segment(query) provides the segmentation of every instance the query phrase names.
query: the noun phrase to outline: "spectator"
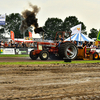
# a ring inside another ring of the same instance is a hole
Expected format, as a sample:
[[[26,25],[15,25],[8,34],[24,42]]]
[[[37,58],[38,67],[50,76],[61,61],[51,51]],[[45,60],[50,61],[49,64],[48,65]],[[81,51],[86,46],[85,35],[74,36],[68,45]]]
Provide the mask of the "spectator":
[[[85,41],[82,46],[83,47],[87,46],[87,41]]]
[[[8,48],[12,47],[11,46],[11,42],[8,43]]]
[[[11,41],[11,47],[13,47],[13,41],[11,39],[10,43]]]
[[[30,47],[29,46],[29,44],[28,43],[24,43],[26,44],[26,48]]]
[[[16,45],[15,40],[13,43],[13,46],[15,49]]]
[[[96,46],[93,42],[90,47],[92,48],[96,48]]]
[[[24,47],[22,46],[22,42],[19,42],[17,47],[20,48]]]
[[[26,46],[26,43],[24,42],[23,41],[22,45],[25,49]]]
[[[77,47],[77,43],[75,39],[74,43]]]
[[[4,44],[2,40],[1,43],[1,47],[4,47]]]
[[[78,47],[82,47],[82,45],[80,41],[78,44]]]
[[[35,42],[31,43],[31,47],[34,47],[34,43]]]
[[[19,43],[16,43],[16,48],[18,48]]]
[[[4,46],[5,48],[9,46],[8,45],[7,41],[5,41]]]
[[[92,43],[90,41],[87,45],[87,47],[90,47]]]
[[[29,47],[31,47],[31,45],[33,44],[29,43]]]

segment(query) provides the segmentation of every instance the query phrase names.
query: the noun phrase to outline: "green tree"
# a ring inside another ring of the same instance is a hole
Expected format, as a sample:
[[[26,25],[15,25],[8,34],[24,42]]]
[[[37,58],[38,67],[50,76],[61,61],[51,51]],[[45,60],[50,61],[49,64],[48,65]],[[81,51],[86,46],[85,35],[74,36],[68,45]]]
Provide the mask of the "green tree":
[[[18,13],[13,13],[6,16],[6,24],[4,28],[5,28],[6,32],[10,33],[11,29],[14,33],[15,38],[19,37],[20,38],[24,36],[20,33],[19,28],[21,24],[21,15]]]
[[[0,40],[3,38],[5,37],[1,34],[4,33],[4,28],[1,27],[0,32]]]
[[[97,38],[98,32],[98,30],[94,28],[93,27],[90,31],[89,35],[87,35],[91,38]]]
[[[14,32],[14,36],[15,38],[23,38],[23,34],[20,32],[19,28],[20,28],[20,26],[23,19],[22,16],[19,13],[11,13],[12,14],[6,15],[6,25],[2,26],[3,32],[5,30],[5,32],[9,33],[9,35],[11,30]],[[32,31],[32,27],[30,27],[26,30],[26,32],[25,32],[25,36],[29,36],[29,34],[28,34],[28,30],[30,31]],[[0,31],[1,32],[1,31]],[[4,33],[4,32],[3,33]]]
[[[46,22],[45,21],[45,26],[42,28],[45,30],[44,34],[44,38],[47,39],[54,39],[55,37],[56,32],[59,31],[65,31],[66,33],[66,38],[69,37],[69,33],[67,32],[70,32],[70,27],[71,29],[74,25],[75,26],[79,24],[82,24],[82,30],[83,32],[81,33],[87,34],[87,32],[85,32],[86,28],[86,27],[83,22],[79,21],[75,16],[68,16],[70,17],[66,17],[64,21],[64,23],[61,19],[57,18],[48,18]]]
[[[71,28],[79,24],[83,25],[82,26],[81,30],[84,31],[81,33],[87,34],[87,32],[85,32],[86,28],[86,27],[83,22],[79,21],[76,16],[68,16],[70,17],[66,17],[64,21],[62,26],[62,30],[65,31],[70,32],[70,28]]]
[[[63,21],[61,19],[57,18],[48,18],[46,22],[45,21],[45,26],[42,28],[45,30],[44,35],[45,40],[46,39],[50,39],[54,40],[55,38],[56,32],[59,31],[63,31],[61,29]],[[42,33],[41,32],[41,34],[42,34]]]

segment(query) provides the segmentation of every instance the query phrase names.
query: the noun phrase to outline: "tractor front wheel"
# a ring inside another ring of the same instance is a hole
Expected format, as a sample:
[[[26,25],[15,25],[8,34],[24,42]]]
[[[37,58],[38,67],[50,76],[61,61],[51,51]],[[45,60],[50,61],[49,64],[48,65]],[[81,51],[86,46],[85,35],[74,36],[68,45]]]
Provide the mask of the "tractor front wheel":
[[[32,60],[36,60],[38,57],[38,55],[33,55],[34,50],[31,50],[29,55]]]
[[[49,56],[49,54],[47,50],[42,50],[40,53],[40,59],[43,60],[47,60]]]

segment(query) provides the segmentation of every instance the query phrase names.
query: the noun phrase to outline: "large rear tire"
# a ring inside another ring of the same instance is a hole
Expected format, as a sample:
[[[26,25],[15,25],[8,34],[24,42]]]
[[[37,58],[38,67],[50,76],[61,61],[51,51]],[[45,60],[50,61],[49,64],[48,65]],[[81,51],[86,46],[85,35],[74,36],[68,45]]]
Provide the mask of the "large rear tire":
[[[36,60],[38,57],[38,55],[33,55],[34,50],[31,50],[29,55],[32,60]]]
[[[77,46],[73,43],[69,42],[68,42],[61,44],[61,45],[59,49],[59,55],[64,58],[65,57],[67,59],[76,59],[78,52]]]

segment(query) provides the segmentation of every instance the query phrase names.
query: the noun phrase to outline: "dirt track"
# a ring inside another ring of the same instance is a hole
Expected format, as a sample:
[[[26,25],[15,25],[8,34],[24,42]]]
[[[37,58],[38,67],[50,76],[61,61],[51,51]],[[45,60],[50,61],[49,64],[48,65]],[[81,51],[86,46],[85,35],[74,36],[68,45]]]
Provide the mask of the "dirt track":
[[[0,62],[32,62],[34,61],[29,58],[31,57],[0,57]],[[37,61],[39,61],[38,59]]]
[[[92,64],[62,64],[44,65],[32,65],[8,66],[0,66],[0,100],[100,100],[100,65],[99,63],[96,63]]]

